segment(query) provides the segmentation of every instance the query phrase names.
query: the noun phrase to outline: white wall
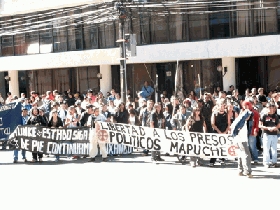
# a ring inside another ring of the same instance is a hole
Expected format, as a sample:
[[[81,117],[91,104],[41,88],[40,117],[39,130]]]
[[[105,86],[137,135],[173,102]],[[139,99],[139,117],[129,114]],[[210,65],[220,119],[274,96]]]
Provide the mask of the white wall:
[[[197,42],[186,42],[170,44],[164,44],[141,46],[137,46],[137,56],[129,58],[126,64],[137,63],[174,62],[178,60],[193,60],[217,58],[230,57],[242,57],[261,56],[280,55],[280,47],[276,44],[280,42],[280,35],[268,35],[270,36],[249,37],[230,39],[213,40]],[[96,65],[114,65],[119,64],[119,48],[114,48],[112,49],[105,49],[91,50],[77,51],[58,53],[41,54],[24,56],[20,56],[0,57],[0,71],[15,70],[28,70],[53,68],[74,67]]]
[[[54,9],[77,6],[79,5],[88,4],[98,3],[112,1],[110,0],[1,0],[0,3],[0,16],[10,16],[16,14],[23,14],[32,12],[37,11],[41,11],[45,10]]]
[[[223,68],[226,67],[227,67],[227,72],[224,76],[223,79],[223,90],[228,91],[229,91],[229,86],[232,85],[235,87],[236,87],[236,83],[235,68],[235,58],[233,57],[226,57],[222,58],[222,64]],[[222,73],[224,74],[224,72]]]
[[[100,91],[104,94],[102,95],[106,96],[106,94],[108,91],[109,93],[112,88],[112,81],[111,83],[112,79],[111,70],[111,65],[100,65],[100,72],[102,75],[102,79],[100,79]]]

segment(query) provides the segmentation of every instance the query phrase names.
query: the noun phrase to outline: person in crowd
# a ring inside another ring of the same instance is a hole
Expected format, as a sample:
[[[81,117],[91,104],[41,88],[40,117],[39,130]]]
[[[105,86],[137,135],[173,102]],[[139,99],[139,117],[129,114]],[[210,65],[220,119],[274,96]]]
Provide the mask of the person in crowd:
[[[119,107],[119,106],[122,102],[122,100],[119,93],[116,93],[115,96],[114,105],[115,107]]]
[[[253,114],[252,109],[252,104],[248,101],[244,101],[241,105],[241,109],[240,114],[231,125],[231,133],[234,139],[234,141],[237,145],[239,149],[238,156],[238,168],[239,172],[238,175],[241,176],[245,175],[249,178],[252,178],[251,160],[251,156],[248,143],[248,132],[247,121],[251,118]]]
[[[228,118],[229,118],[231,123],[233,123],[233,122],[238,116],[238,111],[237,113],[235,106],[234,108],[233,102],[228,102],[226,107],[227,109]]]
[[[51,128],[63,128],[63,122],[59,116],[58,115],[57,109],[56,111],[55,109],[51,111],[51,117],[49,122],[48,123],[48,127]],[[55,155],[55,162],[58,162],[60,157],[60,155]]]
[[[5,103],[6,104],[12,103],[12,97],[13,99],[11,92],[9,92],[8,91],[7,96]]]
[[[141,125],[146,127],[150,127],[150,122],[151,114],[153,110],[154,102],[152,100],[148,100],[147,105],[146,107],[143,107],[143,110],[142,108],[139,115],[139,119],[141,123]],[[145,149],[144,148],[143,154],[147,156],[149,152],[149,150]]]
[[[98,141],[98,135],[97,135],[99,128],[98,121],[103,122],[104,122],[107,120],[105,116],[101,114],[99,108],[95,107],[93,110],[93,114],[88,118],[87,126],[90,127],[91,127],[91,131],[90,140],[91,148],[89,153],[90,159],[89,158],[88,162],[95,162],[96,159],[95,159],[98,153],[98,149],[97,146],[99,143],[99,147],[102,155],[102,159],[105,163],[107,160],[107,155],[106,146],[105,142]]]
[[[76,105],[75,104],[75,98],[74,98],[72,93],[68,93],[68,100],[67,98],[66,102],[68,106],[68,107]]]
[[[79,126],[80,126],[79,119],[79,115],[77,114],[74,106],[70,106],[68,109],[68,111],[65,122],[65,127],[70,128],[75,128]],[[79,156],[75,155],[71,158],[74,159],[78,159]]]
[[[0,94],[0,105],[4,105],[5,103],[4,97],[3,99],[1,92]]]
[[[187,119],[191,116],[192,112],[185,109],[187,108],[183,105],[180,105],[179,110],[172,118],[171,121],[172,128],[173,130],[177,130],[182,131],[186,123]],[[186,156],[181,156],[183,157],[177,156],[180,163],[185,163],[186,159]]]
[[[230,120],[228,117],[228,115],[225,108],[225,104],[221,101],[216,105],[215,109],[212,114],[211,118],[211,122],[212,128],[214,133],[223,134],[227,134],[230,128]],[[211,157],[209,166],[212,167],[213,167],[216,161],[216,158],[212,158]],[[222,158],[221,161],[222,164],[224,164],[226,159]],[[206,125],[207,127],[207,122]],[[206,128],[208,129],[208,127]],[[206,131],[208,132],[208,130]]]
[[[201,112],[200,108],[196,107],[194,107],[192,114],[187,120],[185,126],[186,130],[193,132],[195,132],[206,133],[207,131],[206,122],[205,124],[204,118],[201,113]],[[190,165],[195,168],[198,164],[201,165],[202,165],[201,162],[197,156],[190,156]]]
[[[140,126],[141,124],[140,120],[139,119],[136,114],[136,111],[133,109],[129,109],[128,113],[129,112],[128,124],[131,125]]]
[[[101,98],[101,102],[104,104],[107,104],[107,101],[104,96],[102,92],[100,90],[97,95],[97,96],[99,99],[100,100]]]
[[[115,117],[114,117],[117,123],[122,123],[127,124],[128,122],[128,114],[129,116],[127,109],[125,108],[125,104],[122,102],[121,102],[118,107],[118,111],[116,112]]]
[[[154,109],[151,114],[150,119],[150,127],[153,128],[159,128],[164,129],[164,125],[165,121],[163,113],[161,107],[161,105],[157,103],[154,104]],[[151,161],[153,162],[160,161],[164,161],[163,157],[162,159],[160,151],[151,151]]]
[[[22,125],[26,125],[28,120],[28,110],[25,108],[23,108],[22,111]],[[18,149],[15,149],[14,152],[14,159],[13,163],[17,163],[18,161]],[[22,159],[25,162],[27,162],[26,155],[26,151],[22,149],[21,151]]]
[[[49,120],[45,113],[45,112],[44,108],[39,107],[41,108],[37,109],[39,110],[39,115],[43,118],[46,123],[47,125],[49,121]]]
[[[47,123],[41,115],[39,115],[39,110],[37,108],[33,108],[32,107],[30,116],[26,124],[28,125],[43,126],[47,126]],[[43,154],[38,152],[32,152],[32,158],[33,158],[31,162],[34,163],[38,161],[38,157],[39,158],[39,162],[43,162],[42,161]]]
[[[253,108],[253,102],[251,101],[243,101],[244,105],[242,106],[246,106],[245,108],[249,109],[252,113],[247,121],[248,135],[248,139],[249,147],[251,155],[252,161],[253,159],[254,164],[258,164],[259,160],[258,159],[257,140],[256,136],[258,135],[259,131],[259,124],[260,116],[258,112],[254,109]]]
[[[143,98],[147,99],[151,99],[151,95],[154,93],[154,89],[149,85],[148,81],[145,81],[144,84],[141,89],[142,93],[141,94]]]
[[[66,102],[63,102],[58,109],[58,115],[61,120],[62,120],[63,124],[64,126],[65,124],[65,123],[67,115],[67,108],[66,110],[67,105]]]
[[[191,113],[193,108],[192,104],[191,103],[191,99],[187,98],[183,101],[183,105],[187,108],[185,109]]]
[[[87,122],[90,115],[91,116],[93,113],[93,105],[87,105],[86,110],[84,113],[83,111],[80,117],[80,125],[83,126],[87,126]]]
[[[106,119],[106,122],[110,122],[111,121],[111,117],[113,117],[113,114],[112,116],[108,109],[107,104],[102,104],[104,103],[100,104],[100,114],[104,115]]]
[[[261,130],[262,128],[263,130],[263,165],[267,168],[272,167],[276,167],[277,163],[277,141],[278,143],[277,135],[277,131],[280,126],[279,118],[275,112],[275,103],[271,102],[267,104],[268,112],[261,117],[259,126]]]
[[[211,120],[212,110],[216,102],[215,101],[210,93],[205,93],[204,96],[204,100],[202,106],[198,103],[198,107],[201,108],[201,112],[203,116],[207,127],[207,132],[212,134],[213,130],[211,123]],[[198,102],[201,102],[201,101],[198,100]]]
[[[233,95],[233,93],[232,93],[234,89],[234,87],[235,86],[231,85],[229,87],[229,91],[225,94],[228,95]]]
[[[108,96],[107,101],[112,101],[110,100],[114,101],[116,97],[115,96],[116,94],[115,89],[111,89],[109,97]]]
[[[110,115],[115,115],[116,113],[116,108],[114,104],[114,101],[113,100],[109,100],[108,103],[108,111],[112,114]]]
[[[81,105],[81,100],[77,100],[75,103],[76,109],[78,115],[81,116],[81,114],[86,110],[82,108]]]

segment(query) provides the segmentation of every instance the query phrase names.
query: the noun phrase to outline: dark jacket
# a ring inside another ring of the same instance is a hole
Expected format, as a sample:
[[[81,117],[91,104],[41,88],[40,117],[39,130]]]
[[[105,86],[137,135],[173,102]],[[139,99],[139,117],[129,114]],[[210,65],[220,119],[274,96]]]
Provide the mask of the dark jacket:
[[[63,127],[63,123],[60,117],[57,116],[57,122],[55,127],[58,128],[59,127]],[[48,124],[48,127],[53,127],[53,118],[52,116]]]

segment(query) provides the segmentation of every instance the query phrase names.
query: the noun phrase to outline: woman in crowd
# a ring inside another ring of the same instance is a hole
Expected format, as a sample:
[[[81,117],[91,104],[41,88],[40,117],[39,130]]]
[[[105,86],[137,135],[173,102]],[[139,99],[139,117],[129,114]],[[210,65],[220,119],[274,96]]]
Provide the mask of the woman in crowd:
[[[211,122],[213,130],[214,133],[223,134],[227,134],[230,128],[230,119],[228,118],[228,114],[226,111],[225,105],[223,101],[220,101],[213,109],[212,115],[211,118]],[[213,167],[216,161],[216,158],[211,158],[210,161],[210,167]],[[221,160],[222,165],[223,163],[224,165],[225,160],[223,157]]]
[[[136,115],[136,113],[134,109],[129,109],[129,113],[128,124],[133,125],[140,126],[141,124],[139,119]]]
[[[61,128],[63,127],[63,123],[61,119],[58,115],[58,114],[57,110],[53,110],[51,113],[51,117],[49,122],[48,123],[48,127],[51,128]],[[61,156],[57,155],[56,156],[55,155],[56,159],[55,161],[57,162],[59,161],[59,157]]]
[[[115,115],[115,119],[117,123],[122,123],[126,124],[128,123],[128,119],[129,115],[127,109],[125,108],[125,104],[122,102],[121,102],[118,107],[118,110]]]
[[[200,108],[196,107],[194,107],[192,114],[188,119],[185,126],[186,130],[188,130],[192,132],[198,132],[203,133],[207,132],[207,130],[204,118],[201,113],[201,112]],[[196,167],[197,164],[201,164],[199,161],[198,157],[194,156],[190,156],[190,163],[192,167]]]
[[[30,116],[27,122],[27,125],[46,126],[47,126],[47,123],[42,116],[39,115],[39,110],[37,108],[33,108],[32,107]],[[42,162],[42,158],[43,154],[38,152],[32,152],[32,163],[37,162],[39,157],[39,162]]]

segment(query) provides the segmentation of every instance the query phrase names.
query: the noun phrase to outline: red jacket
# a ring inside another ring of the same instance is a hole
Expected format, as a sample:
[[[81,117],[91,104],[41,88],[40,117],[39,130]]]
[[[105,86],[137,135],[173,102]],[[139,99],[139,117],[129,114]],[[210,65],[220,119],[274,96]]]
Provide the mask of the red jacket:
[[[258,133],[259,131],[259,126],[260,114],[254,109],[252,109],[253,115],[254,113],[253,118],[253,125],[251,130],[250,135],[254,135],[254,132]]]

